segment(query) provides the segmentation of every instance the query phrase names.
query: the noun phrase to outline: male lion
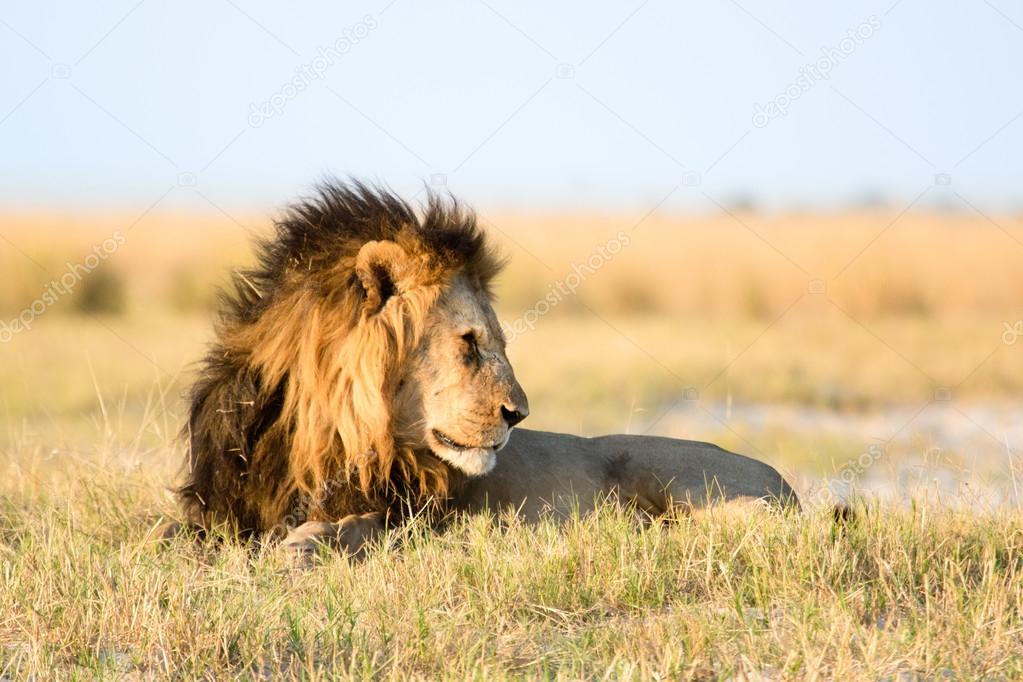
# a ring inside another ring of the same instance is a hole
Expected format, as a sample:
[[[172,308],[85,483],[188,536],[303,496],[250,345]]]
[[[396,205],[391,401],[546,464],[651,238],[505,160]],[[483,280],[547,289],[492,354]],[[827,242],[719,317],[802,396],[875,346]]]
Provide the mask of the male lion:
[[[179,492],[189,524],[203,529],[220,526],[244,537],[285,537],[285,545],[301,554],[324,542],[356,553],[377,530],[410,514],[514,506],[533,519],[546,510],[589,509],[597,498],[610,496],[653,515],[715,501],[762,500],[798,505],[792,489],[772,467],[705,443],[640,436],[589,438],[513,429],[529,414],[527,399],[506,356],[501,328],[491,306],[490,283],[501,267],[470,212],[432,196],[421,214],[393,194],[358,184],[328,183],[312,198],[292,206],[276,226],[275,236],[259,244],[259,266],[236,274],[232,292],[224,294],[216,338],[190,395],[190,416],[184,432],[189,444],[187,480]]]

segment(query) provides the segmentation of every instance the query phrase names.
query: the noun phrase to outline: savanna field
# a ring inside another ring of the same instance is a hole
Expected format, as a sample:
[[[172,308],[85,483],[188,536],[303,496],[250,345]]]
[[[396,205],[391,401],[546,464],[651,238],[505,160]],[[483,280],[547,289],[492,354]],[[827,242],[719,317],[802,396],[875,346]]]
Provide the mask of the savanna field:
[[[391,536],[361,563],[326,554],[313,570],[293,571],[275,551],[157,542],[155,528],[176,513],[171,491],[182,464],[183,392],[210,333],[216,286],[251,258],[247,240],[268,230],[270,215],[4,214],[0,229],[0,679],[290,678],[831,679],[1015,679],[1023,677],[1023,252],[1023,216],[885,211],[770,215],[737,210],[713,216],[483,214],[483,223],[510,261],[497,286],[498,311],[510,334],[509,354],[532,408],[524,427],[591,435],[621,431],[708,440],[775,465],[804,499],[804,512],[743,517],[715,513],[642,525],[613,508],[588,517],[530,527],[514,519],[462,518],[441,535],[415,525]],[[835,524],[831,507],[837,499],[854,500],[855,520]],[[76,268],[85,274],[63,293],[50,284]]]

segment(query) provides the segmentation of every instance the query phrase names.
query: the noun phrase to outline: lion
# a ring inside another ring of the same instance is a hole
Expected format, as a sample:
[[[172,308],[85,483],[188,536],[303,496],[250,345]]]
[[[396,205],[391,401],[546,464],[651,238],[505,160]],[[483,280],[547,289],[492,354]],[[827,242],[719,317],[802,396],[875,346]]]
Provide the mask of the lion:
[[[531,520],[547,514],[591,509],[598,499],[611,498],[652,516],[719,503],[761,501],[776,506],[798,506],[794,491],[777,471],[763,463],[702,442],[624,435],[587,438],[515,428],[529,415],[528,399],[507,357],[505,335],[492,306],[492,283],[504,264],[478,226],[474,213],[456,201],[431,194],[420,211],[389,191],[355,182],[327,181],[310,197],[291,206],[277,222],[272,236],[257,243],[258,266],[234,274],[232,286],[223,293],[214,339],[189,395],[189,417],[182,433],[188,444],[186,480],[178,491],[188,525],[202,532],[219,527],[240,538],[280,540],[289,551],[306,555],[324,543],[357,555],[381,530],[418,514],[437,520],[450,513],[513,508]]]

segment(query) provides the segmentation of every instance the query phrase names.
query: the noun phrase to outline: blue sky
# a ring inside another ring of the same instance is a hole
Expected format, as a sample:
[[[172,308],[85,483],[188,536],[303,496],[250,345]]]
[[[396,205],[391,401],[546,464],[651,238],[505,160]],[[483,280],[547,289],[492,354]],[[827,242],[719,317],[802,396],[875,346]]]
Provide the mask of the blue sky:
[[[157,202],[176,207],[269,207],[285,201],[326,174],[356,175],[414,194],[426,181],[444,185],[474,204],[498,207],[627,209],[658,204],[674,210],[712,210],[747,196],[770,207],[839,207],[877,196],[900,208],[915,201],[998,210],[1023,208],[1023,6],[1009,0],[893,0],[853,3],[689,2],[551,3],[487,0],[272,3],[240,0],[131,0],[98,3],[38,2],[0,5],[0,205],[11,208],[48,206],[66,209],[147,206]],[[784,110],[753,120],[779,95],[788,96]]]

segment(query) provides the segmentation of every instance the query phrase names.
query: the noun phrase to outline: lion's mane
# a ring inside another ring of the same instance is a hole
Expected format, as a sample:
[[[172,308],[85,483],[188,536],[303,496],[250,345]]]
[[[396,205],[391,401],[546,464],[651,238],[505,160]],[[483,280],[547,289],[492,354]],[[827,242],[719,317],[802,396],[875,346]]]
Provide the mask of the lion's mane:
[[[189,449],[185,484],[178,491],[190,520],[204,527],[224,525],[247,536],[315,519],[332,520],[346,515],[445,500],[456,474],[428,451],[396,434],[391,412],[401,367],[424,334],[429,312],[448,280],[459,272],[477,280],[485,289],[500,267],[470,211],[431,195],[420,213],[390,192],[355,183],[327,182],[311,197],[292,206],[276,223],[273,237],[257,242],[258,265],[234,274],[231,288],[222,293],[215,338],[191,391],[189,420],[183,431]],[[375,301],[361,281],[356,266],[361,247],[372,242],[401,247],[410,265],[397,274],[396,289],[382,291]]]

